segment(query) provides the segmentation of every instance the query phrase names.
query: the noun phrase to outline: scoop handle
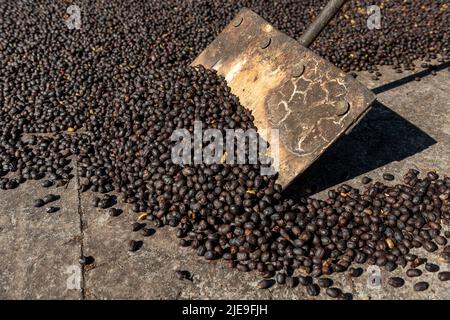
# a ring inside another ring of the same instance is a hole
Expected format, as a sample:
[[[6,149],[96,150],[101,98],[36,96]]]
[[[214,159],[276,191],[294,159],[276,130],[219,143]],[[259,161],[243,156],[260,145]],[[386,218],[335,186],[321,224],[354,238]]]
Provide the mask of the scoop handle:
[[[330,0],[322,11],[319,15],[308,28],[304,34],[298,40],[303,46],[308,47],[313,43],[323,30],[328,24],[331,19],[336,15],[347,0]]]

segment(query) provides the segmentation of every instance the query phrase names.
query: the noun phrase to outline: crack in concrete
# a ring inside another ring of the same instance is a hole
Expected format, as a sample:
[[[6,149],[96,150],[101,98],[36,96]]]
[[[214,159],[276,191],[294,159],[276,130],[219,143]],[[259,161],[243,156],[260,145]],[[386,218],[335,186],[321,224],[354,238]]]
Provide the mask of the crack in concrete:
[[[80,246],[80,257],[84,256],[84,214],[82,209],[81,192],[80,187],[81,183],[80,182],[80,178],[78,170],[78,163],[76,159],[74,159],[74,164],[76,185],[78,202],[78,206],[77,210],[79,215],[80,233],[80,238],[79,242]],[[82,265],[81,270],[81,296],[82,300],[86,300],[86,284],[85,275],[86,271],[84,265]]]

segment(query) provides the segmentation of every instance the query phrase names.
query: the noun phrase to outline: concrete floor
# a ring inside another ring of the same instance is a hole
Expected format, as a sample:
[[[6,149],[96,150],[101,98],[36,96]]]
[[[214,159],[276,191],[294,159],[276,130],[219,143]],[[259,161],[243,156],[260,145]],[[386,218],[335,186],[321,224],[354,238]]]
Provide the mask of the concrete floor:
[[[255,273],[243,273],[228,269],[223,262],[206,262],[189,249],[179,247],[173,230],[164,227],[148,238],[131,234],[129,226],[137,217],[126,205],[118,204],[125,212],[117,218],[111,218],[102,210],[93,208],[91,204],[93,194],[79,193],[77,179],[73,179],[66,187],[42,189],[34,182],[29,182],[15,190],[0,192],[0,299],[232,299],[309,299],[303,286],[292,289],[276,286],[268,290],[255,289],[260,277]],[[435,77],[418,68],[413,72],[398,74],[386,68],[381,68],[383,75],[379,81],[371,81],[369,73],[360,73],[358,78],[378,94],[378,102],[352,131],[338,140],[295,184],[295,195],[313,190],[319,198],[326,189],[345,182],[357,186],[363,175],[379,180],[384,172],[393,172],[398,180],[411,167],[426,171],[432,168],[443,174],[450,174],[450,114],[450,78],[449,65],[444,65]],[[390,275],[382,269],[382,280],[380,289],[367,288],[368,274],[364,273],[360,278],[350,278],[346,273],[332,276],[336,285],[351,293],[355,299],[450,299],[450,282],[439,282],[436,274],[426,272],[417,280],[407,279],[406,285],[399,289],[393,289],[385,283]],[[49,214],[32,206],[33,199],[51,193],[62,195],[57,204],[62,208],[58,213]],[[132,236],[144,242],[143,248],[135,253],[127,252],[127,242]],[[95,263],[81,271],[77,261],[81,253],[95,257]],[[175,269],[188,269],[193,275],[193,281],[180,281],[175,278]],[[429,281],[431,285],[427,291],[419,293],[412,291],[412,285],[418,281]],[[427,255],[420,251],[430,262],[437,261],[437,254]],[[418,73],[424,78],[418,83],[409,75]],[[441,271],[450,270],[450,265],[440,263]],[[399,268],[392,274],[403,276],[405,271]],[[328,299],[323,291],[317,298]]]

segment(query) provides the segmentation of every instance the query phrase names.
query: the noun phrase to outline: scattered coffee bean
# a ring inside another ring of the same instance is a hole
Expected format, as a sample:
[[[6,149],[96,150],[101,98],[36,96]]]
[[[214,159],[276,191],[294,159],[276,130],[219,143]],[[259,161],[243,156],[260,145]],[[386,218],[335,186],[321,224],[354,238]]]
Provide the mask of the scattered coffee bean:
[[[423,282],[419,282],[415,284],[414,285],[413,287],[414,291],[424,291],[428,289],[429,288],[429,284],[427,282],[421,281]]]
[[[315,284],[311,284],[306,287],[307,293],[310,296],[315,296],[319,295],[320,291],[320,289],[319,285]]]
[[[131,223],[131,228],[133,232],[135,232],[140,230],[146,225],[136,222],[132,224]]]
[[[293,288],[297,286],[298,285],[298,281],[299,281],[297,277],[295,277],[288,276],[285,281],[287,286],[291,288]]]
[[[357,268],[352,267],[350,268],[349,268],[348,272],[351,277],[359,277],[363,274],[364,270],[363,269],[359,267]]]
[[[275,284],[275,280],[271,279],[264,279],[260,281],[257,286],[260,289],[267,289],[271,287]]]
[[[422,271],[419,269],[409,269],[406,271],[406,275],[409,277],[418,277],[422,275]]]
[[[431,241],[426,241],[423,243],[423,247],[426,251],[431,252],[435,252],[438,248],[438,247],[434,242],[430,240]]]
[[[439,254],[439,260],[445,263],[450,263],[450,253],[446,252],[443,252]]]
[[[402,287],[405,283],[404,279],[399,277],[391,277],[390,279],[389,277],[388,284],[391,286],[397,288]]]
[[[153,235],[156,232],[155,229],[151,228],[144,228],[141,230],[141,234],[145,237],[148,237]]]
[[[42,187],[47,188],[48,188],[54,185],[54,182],[50,180],[43,180],[41,183]]]
[[[328,278],[321,278],[317,280],[318,285],[323,288],[327,288],[332,286],[333,284],[333,280]]]
[[[119,216],[122,212],[122,210],[117,208],[112,208],[108,209],[108,212],[109,216],[114,217],[115,217]]]
[[[342,293],[341,289],[335,287],[331,287],[326,289],[326,294],[331,297],[334,298],[336,298],[342,294]]]
[[[437,244],[441,246],[445,246],[447,243],[448,242],[446,238],[442,236],[436,236],[434,239],[434,240]]]
[[[446,271],[444,272],[439,272],[438,275],[438,279],[441,281],[449,281],[450,279],[450,272]]]
[[[60,210],[60,208],[58,207],[50,206],[52,207],[47,207],[46,210],[47,213],[54,213]]]
[[[436,272],[440,270],[438,269],[440,269],[438,265],[431,263],[426,263],[425,265],[425,269],[429,272]]]
[[[130,240],[128,244],[128,251],[133,252],[137,251],[138,250],[139,250],[142,245],[142,241]]]
[[[367,184],[371,182],[372,180],[372,179],[366,176],[364,176],[361,181],[362,184]]]
[[[41,199],[37,199],[35,200],[34,201],[34,207],[38,207],[37,208],[41,207],[45,205],[45,202]]]
[[[303,286],[307,286],[311,284],[312,284],[313,280],[310,276],[299,276],[299,277],[294,279],[298,280],[299,284],[301,284]]]
[[[277,283],[281,285],[286,283],[286,277],[285,273],[278,273],[275,278]]]
[[[87,256],[82,255],[79,259],[79,263],[82,265],[90,265],[94,263],[95,259],[91,256]]]
[[[175,275],[178,280],[191,280],[192,282],[192,276],[190,272],[186,270],[176,270]]]
[[[60,199],[60,196],[52,194],[50,194],[46,196],[42,199],[45,203],[46,204],[56,201]]]

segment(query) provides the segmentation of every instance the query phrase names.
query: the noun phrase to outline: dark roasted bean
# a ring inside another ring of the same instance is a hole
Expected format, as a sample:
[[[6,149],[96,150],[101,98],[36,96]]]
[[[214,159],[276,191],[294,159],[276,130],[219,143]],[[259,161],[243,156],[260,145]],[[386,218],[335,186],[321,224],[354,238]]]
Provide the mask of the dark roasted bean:
[[[310,285],[313,281],[311,277],[309,276],[300,276],[298,277],[298,281],[301,285],[305,286]]]
[[[131,227],[132,231],[134,232],[138,231],[144,227],[144,224],[143,224],[136,222],[132,224]]]
[[[333,287],[331,287],[326,289],[326,294],[331,297],[334,298],[336,298],[342,294],[342,292],[339,288]]]
[[[398,288],[403,286],[405,282],[403,278],[397,277],[392,277],[388,279],[388,284],[393,287]]]
[[[332,286],[333,285],[333,281],[329,278],[321,278],[317,280],[318,285],[323,288],[327,288]]]
[[[151,228],[142,228],[141,233],[144,237],[148,237],[153,235],[156,232],[155,229]]]
[[[439,272],[438,275],[438,279],[441,281],[449,281],[450,279],[450,272],[446,271],[447,272]]]
[[[277,283],[280,284],[285,284],[286,280],[286,275],[283,273],[278,273],[275,278]]]
[[[406,275],[409,277],[418,277],[422,275],[422,271],[419,269],[409,269],[406,271]]]
[[[34,207],[38,207],[37,208],[41,207],[45,205],[45,202],[41,199],[36,199],[34,202]]]
[[[133,252],[137,251],[142,246],[142,242],[141,241],[131,240],[128,243],[128,251]]]
[[[371,182],[372,180],[372,179],[366,176],[364,176],[361,181],[362,184],[367,184]]]
[[[41,183],[42,187],[47,188],[53,186],[54,182],[50,180],[43,180]]]
[[[414,291],[424,291],[428,289],[429,288],[429,284],[427,282],[421,281],[423,282],[419,282],[415,284],[414,285],[413,287]]]
[[[208,260],[214,260],[218,258],[218,256],[216,252],[212,251],[206,251],[204,255],[205,259]]]
[[[447,239],[445,237],[441,236],[436,236],[434,239],[434,240],[437,244],[441,246],[445,246],[447,243]]]
[[[122,210],[117,208],[110,208],[109,210],[108,208],[108,213],[111,217],[115,217],[119,216],[122,212]]]
[[[358,277],[362,275],[364,270],[363,269],[358,267],[359,268],[355,268],[351,267],[348,272],[351,277]]]
[[[440,269],[438,265],[431,263],[426,263],[425,265],[425,269],[429,272],[436,272],[440,270],[438,269]]]
[[[275,284],[275,280],[271,279],[264,279],[260,281],[257,286],[260,289],[267,289],[271,287]]]
[[[307,293],[310,296],[315,296],[319,295],[320,291],[320,287],[316,284],[311,284],[306,287]]]
[[[176,278],[179,280],[192,280],[192,276],[190,272],[186,270],[176,270],[175,273]]]
[[[298,282],[299,281],[297,277],[295,277],[287,276],[285,281],[287,286],[291,288],[293,288],[297,286]]]
[[[54,213],[60,210],[60,208],[58,207],[50,206],[52,207],[47,207],[46,210],[47,213]]]
[[[431,252],[435,252],[438,248],[438,246],[432,241],[426,241],[423,243],[423,247],[426,251]]]
[[[59,199],[60,197],[60,196],[52,194],[48,194],[50,195],[45,196],[42,200],[47,204],[51,202],[53,202]]]

